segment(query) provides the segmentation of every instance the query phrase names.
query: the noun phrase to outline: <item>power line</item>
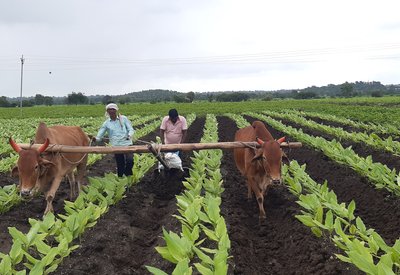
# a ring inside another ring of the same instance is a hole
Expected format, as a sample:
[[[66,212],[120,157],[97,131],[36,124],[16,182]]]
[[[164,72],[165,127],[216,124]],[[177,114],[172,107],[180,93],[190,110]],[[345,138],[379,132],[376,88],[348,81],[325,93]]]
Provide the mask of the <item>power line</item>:
[[[400,56],[400,52],[392,52],[400,49],[400,44],[393,43],[389,44],[364,45],[347,47],[333,47],[314,49],[265,52],[246,54],[221,55],[209,56],[186,57],[164,58],[125,59],[119,58],[92,58],[45,56],[29,55],[30,61],[28,71],[35,71],[48,70],[49,66],[58,68],[58,70],[70,70],[85,69],[124,68],[128,66],[153,66],[157,67],[187,65],[208,65],[231,64],[245,65],[248,64],[268,64],[303,63],[326,62],[329,56],[341,54],[351,54],[358,55],[363,54],[363,58],[367,60],[387,59],[391,58],[398,59]],[[11,60],[0,56],[0,71],[11,71],[16,69],[10,69],[10,61],[7,61],[7,65],[1,60]],[[377,51],[382,51],[386,54],[376,55]],[[3,69],[2,65],[6,65]]]

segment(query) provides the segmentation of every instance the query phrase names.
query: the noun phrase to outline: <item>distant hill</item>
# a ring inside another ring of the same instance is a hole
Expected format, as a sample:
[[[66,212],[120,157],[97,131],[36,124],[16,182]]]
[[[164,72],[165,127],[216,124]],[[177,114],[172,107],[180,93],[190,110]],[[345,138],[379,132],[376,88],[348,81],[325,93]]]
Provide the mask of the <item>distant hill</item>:
[[[326,86],[317,87],[315,86],[308,87],[304,89],[286,89],[272,91],[262,90],[232,91],[214,91],[198,93],[194,93],[194,100],[217,100],[219,95],[228,94],[235,94],[239,93],[248,95],[248,99],[263,99],[267,97],[276,98],[289,98],[298,97],[299,94],[309,95],[311,97],[332,97],[343,96],[343,88],[345,84],[348,84],[352,90],[350,96],[370,96],[374,93],[378,93],[382,95],[391,94],[400,94],[400,84],[394,85],[384,85],[377,81],[367,82],[363,82],[350,83],[346,83],[339,85],[330,84]],[[122,95],[110,96],[110,101],[123,102],[158,102],[183,100],[187,97],[187,93],[182,93],[177,91],[158,89],[153,90],[148,90],[137,92],[133,92]],[[101,102],[104,95],[102,96],[89,96],[90,102]]]
[[[113,102],[121,103],[138,102],[166,102],[170,101],[181,102],[190,102],[194,100],[225,101],[240,101],[252,99],[271,100],[275,98],[296,98],[301,99],[310,98],[333,97],[375,96],[380,96],[393,94],[397,95],[400,94],[400,84],[384,85],[377,81],[367,82],[358,81],[354,83],[345,83],[338,85],[331,84],[319,87],[313,86],[302,89],[286,89],[270,91],[265,90],[233,91],[214,91],[199,93],[190,92],[188,93],[183,93],[176,91],[160,89],[156,89],[134,92],[118,95],[96,95],[86,96],[81,93],[73,93],[63,97],[49,97],[38,94],[34,97],[23,97],[23,106],[41,105],[74,104],[93,104]],[[0,107],[11,107],[19,104],[19,98],[7,98],[3,96],[0,99]]]

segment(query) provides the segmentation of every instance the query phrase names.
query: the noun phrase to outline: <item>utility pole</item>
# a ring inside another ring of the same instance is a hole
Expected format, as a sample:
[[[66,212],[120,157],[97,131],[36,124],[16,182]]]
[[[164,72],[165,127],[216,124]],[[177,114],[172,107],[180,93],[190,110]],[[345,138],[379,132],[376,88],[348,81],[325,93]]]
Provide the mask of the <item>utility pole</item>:
[[[20,57],[21,63],[21,75],[20,92],[20,114],[22,118],[22,97],[23,81],[23,70],[24,60],[25,60],[23,56],[23,54],[21,58]]]

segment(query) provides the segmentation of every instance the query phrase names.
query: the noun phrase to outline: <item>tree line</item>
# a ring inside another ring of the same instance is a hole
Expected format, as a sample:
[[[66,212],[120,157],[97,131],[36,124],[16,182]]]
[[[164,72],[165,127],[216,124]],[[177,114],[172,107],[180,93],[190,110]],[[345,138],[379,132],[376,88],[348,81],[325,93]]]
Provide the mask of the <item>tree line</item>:
[[[326,86],[318,87],[314,86],[299,90],[295,89],[289,90],[265,91],[229,91],[196,93],[194,92],[183,93],[175,91],[159,89],[148,90],[137,92],[133,92],[121,95],[95,95],[87,96],[81,92],[73,92],[65,97],[53,97],[37,94],[33,97],[29,98],[23,98],[22,105],[26,107],[38,105],[54,105],[65,104],[69,105],[98,104],[106,104],[110,102],[115,102],[121,104],[133,102],[148,102],[152,103],[165,102],[191,103],[195,100],[202,100],[222,102],[233,102],[246,101],[251,99],[258,100],[268,100],[289,98],[298,99],[305,99],[329,97],[346,97],[365,96],[380,97],[386,95],[396,95],[400,94],[400,85],[384,85],[377,81],[369,82],[364,82],[361,81],[353,83],[346,82],[339,85],[330,84]],[[19,98],[8,98],[2,95],[0,98],[0,107],[14,107],[20,105]]]

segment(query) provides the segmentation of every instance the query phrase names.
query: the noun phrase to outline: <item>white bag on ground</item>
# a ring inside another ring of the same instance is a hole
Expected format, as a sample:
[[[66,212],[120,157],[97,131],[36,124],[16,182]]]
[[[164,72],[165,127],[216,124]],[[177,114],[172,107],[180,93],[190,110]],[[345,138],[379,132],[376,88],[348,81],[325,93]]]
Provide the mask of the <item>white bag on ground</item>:
[[[170,169],[178,169],[182,171],[183,171],[182,164],[182,162],[178,154],[178,152],[172,152],[174,153],[169,152],[164,154],[164,159],[167,165]],[[164,169],[164,166],[159,162],[158,166],[158,170]]]

